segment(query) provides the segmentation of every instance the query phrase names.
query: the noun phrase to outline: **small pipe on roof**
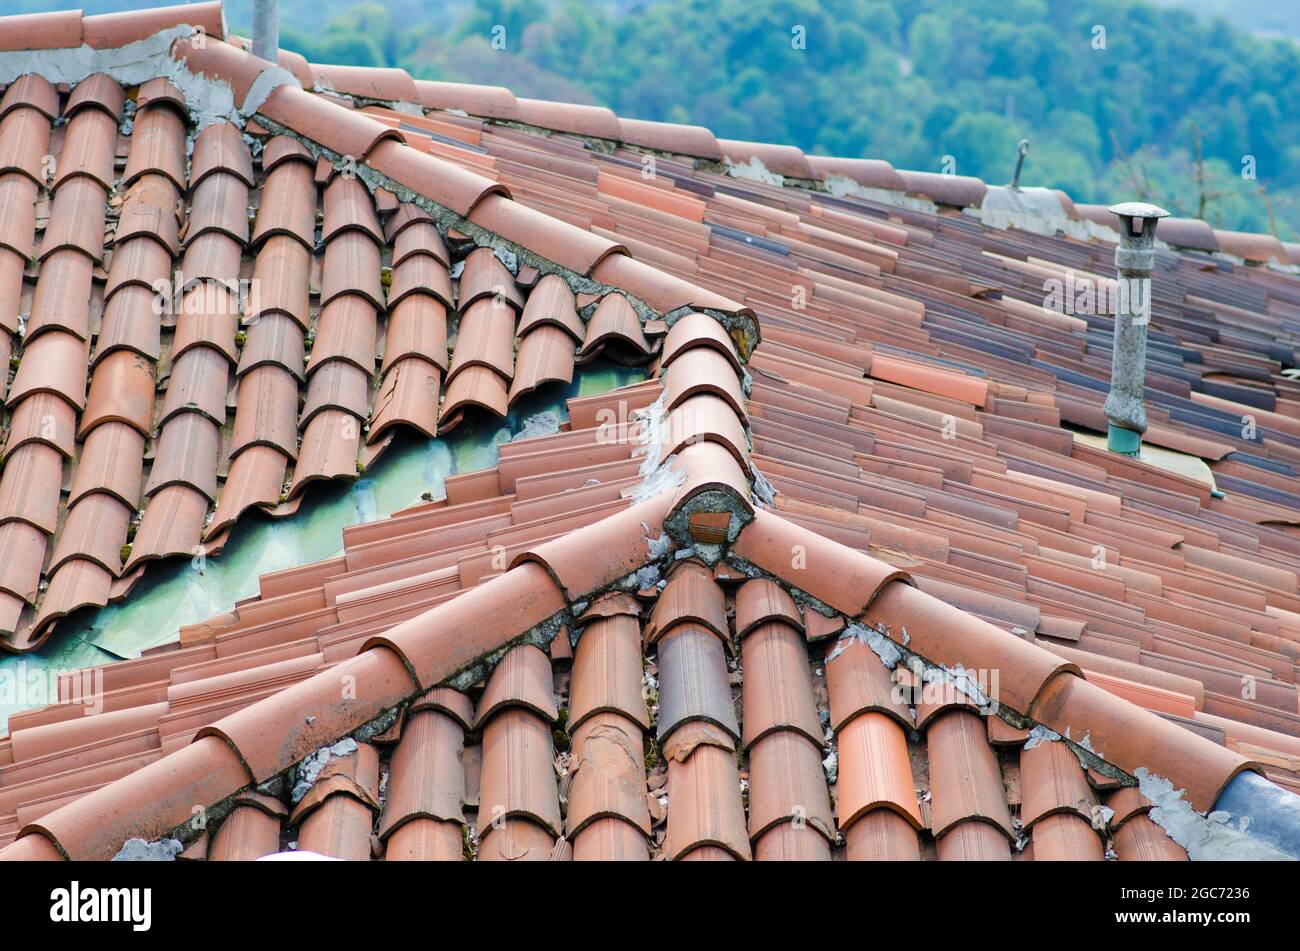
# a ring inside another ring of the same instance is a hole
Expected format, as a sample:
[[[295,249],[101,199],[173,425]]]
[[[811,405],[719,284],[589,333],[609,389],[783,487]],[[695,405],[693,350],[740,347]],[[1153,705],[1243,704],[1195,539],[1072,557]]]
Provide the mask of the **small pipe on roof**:
[[[1022,138],[1017,146],[1017,159],[1012,179],[1008,187],[1014,191],[1020,191],[1019,182],[1025,158],[1029,149],[1029,140]]]
[[[1131,202],[1111,206],[1110,211],[1120,219],[1120,241],[1114,254],[1119,275],[1112,358],[1111,388],[1103,407],[1108,420],[1108,450],[1128,456],[1138,456],[1141,448],[1141,435],[1147,430],[1147,420],[1143,404],[1147,331],[1151,313],[1150,280],[1155,260],[1154,241],[1158,220],[1169,213],[1149,203]],[[1134,227],[1140,219],[1140,228]]]
[[[278,0],[254,0],[253,9],[252,54],[267,61],[276,62],[278,58],[279,41],[278,24]]]

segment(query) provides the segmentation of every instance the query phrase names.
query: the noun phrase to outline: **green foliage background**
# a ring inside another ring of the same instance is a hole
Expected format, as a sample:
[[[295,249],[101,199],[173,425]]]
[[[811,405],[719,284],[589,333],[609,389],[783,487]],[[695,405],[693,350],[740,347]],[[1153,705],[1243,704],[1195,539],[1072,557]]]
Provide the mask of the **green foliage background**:
[[[418,77],[505,85],[521,96],[607,104],[622,116],[704,124],[721,137],[791,143],[815,153],[886,158],[898,167],[937,170],[945,154],[955,157],[958,172],[999,184],[1011,177],[1016,142],[1023,136],[1032,142],[1022,183],[1065,188],[1076,200],[1104,202],[1144,196],[1183,214],[1203,213],[1217,227],[1276,232],[1287,241],[1300,235],[1300,45],[1291,37],[1254,35],[1189,11],[1128,0],[555,0],[394,0],[356,4],[353,0],[282,0],[282,44],[318,62],[402,66]],[[226,4],[231,26],[248,31],[250,0],[232,0]],[[1223,12],[1218,0],[1181,0],[1202,14]],[[1238,0],[1237,26],[1250,27],[1249,0]],[[15,0],[20,7],[63,7],[48,0]],[[1204,186],[1197,185],[1196,142],[1204,158]],[[122,6],[122,0],[86,0],[85,8]],[[504,27],[505,50],[492,48],[495,27]],[[803,27],[804,49],[793,42],[795,27]],[[1097,29],[1105,30],[1105,49],[1096,48]]]

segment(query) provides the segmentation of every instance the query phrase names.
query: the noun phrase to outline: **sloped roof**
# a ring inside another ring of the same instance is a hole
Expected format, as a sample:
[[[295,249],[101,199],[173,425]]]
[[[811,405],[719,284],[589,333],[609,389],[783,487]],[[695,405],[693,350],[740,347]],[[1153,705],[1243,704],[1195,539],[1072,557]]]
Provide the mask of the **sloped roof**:
[[[826,187],[827,166],[788,148],[714,140],[708,130],[623,120],[606,110],[516,99],[506,91],[413,81],[403,73],[313,66],[285,54],[278,70],[224,41],[211,3],[203,42],[170,34],[150,63],[157,77],[87,75],[65,92],[37,76],[13,77],[0,110],[20,134],[0,194],[37,215],[5,217],[11,342],[25,313],[0,495],[0,521],[37,591],[6,583],[20,646],[38,641],[67,608],[125,594],[144,559],[213,543],[248,506],[287,512],[311,478],[353,477],[398,426],[435,434],[470,412],[502,414],[517,394],[564,378],[596,351],[649,364],[647,383],[572,402],[563,432],[503,445],[496,468],[449,479],[446,498],[346,532],[343,557],[262,578],[261,594],[142,658],[104,668],[105,710],[91,717],[69,701],[13,717],[0,768],[0,857],[111,857],[127,838],[181,835],[192,857],[253,857],[285,843],[347,857],[459,857],[467,820],[479,857],[1101,857],[1180,857],[1132,787],[1139,769],[1171,779],[1202,812],[1241,768],[1296,784],[1300,608],[1294,479],[1300,406],[1291,380],[1300,290],[1289,275],[1200,255],[1160,252],[1151,338],[1148,442],[1207,460],[1219,487],[1081,444],[1063,424],[1103,430],[1110,316],[1057,314],[1041,306],[1047,280],[1104,291],[1112,252],[1102,243],[989,228],[969,216]],[[112,322],[109,306],[175,265],[198,280],[187,296],[240,276],[258,277],[258,307],[143,321],[138,304]],[[997,715],[977,716],[969,696],[893,690],[916,679],[963,680],[993,673]],[[31,145],[60,114],[52,183]],[[834,168],[884,193],[893,179],[876,164]],[[17,427],[39,404],[68,421],[53,432]],[[125,565],[111,561],[140,498],[147,500]],[[213,116],[214,88],[233,90],[233,108]],[[50,291],[90,286],[44,312]],[[136,41],[179,21],[152,17]],[[935,183],[903,174],[934,199]]]

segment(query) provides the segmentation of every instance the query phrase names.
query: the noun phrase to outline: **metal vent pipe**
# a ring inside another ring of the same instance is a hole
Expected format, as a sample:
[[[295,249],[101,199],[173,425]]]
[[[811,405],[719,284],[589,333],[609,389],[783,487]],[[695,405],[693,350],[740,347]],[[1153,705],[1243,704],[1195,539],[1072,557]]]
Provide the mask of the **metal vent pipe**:
[[[275,63],[278,58],[279,43],[278,22],[278,0],[254,0],[253,8],[252,53],[259,58]]]
[[[1120,241],[1115,252],[1115,262],[1119,274],[1114,329],[1111,387],[1103,408],[1108,420],[1108,447],[1111,452],[1137,457],[1141,448],[1141,437],[1148,427],[1143,404],[1147,334],[1151,313],[1150,280],[1155,261],[1155,236],[1158,220],[1169,213],[1149,203],[1131,202],[1116,205],[1109,208],[1120,220]]]

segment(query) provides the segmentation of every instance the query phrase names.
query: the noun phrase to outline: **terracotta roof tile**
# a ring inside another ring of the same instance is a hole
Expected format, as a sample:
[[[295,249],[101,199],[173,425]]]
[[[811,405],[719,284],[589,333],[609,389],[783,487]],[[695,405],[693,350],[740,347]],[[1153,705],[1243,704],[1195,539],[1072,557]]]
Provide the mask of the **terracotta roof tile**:
[[[246,509],[256,506],[267,508],[279,502],[289,457],[278,449],[262,444],[251,444],[233,458],[218,500],[218,504],[206,533],[206,537],[211,537],[232,524]]]
[[[93,372],[85,409],[78,434],[82,437],[102,423],[109,421],[117,421],[130,425],[144,435],[152,434],[155,383],[153,362],[138,353],[123,349],[115,351],[97,363]],[[221,373],[219,398],[224,402],[224,362],[216,367]],[[195,362],[194,370],[211,370],[200,363]],[[169,388],[169,398],[173,391]]]
[[[714,582],[712,572],[700,562],[688,560],[680,563],[670,571],[667,582],[658,598],[645,629],[646,643],[653,643],[681,624],[700,625],[713,632],[725,643],[730,643],[730,633],[722,589]]]
[[[21,266],[31,255],[34,248],[35,222],[35,204],[39,190],[36,183],[20,175],[11,173],[0,175],[0,213],[3,217],[4,225],[0,227],[0,250],[4,251],[4,258],[20,266],[14,271],[6,270],[3,279],[8,286],[4,292],[6,301],[12,300],[21,284]],[[13,330],[9,325],[16,317],[16,305],[8,302],[3,321],[6,329]]]
[[[42,260],[63,249],[76,249],[95,261],[102,260],[104,250],[103,227],[106,189],[95,180],[84,176],[68,179],[56,192],[50,222],[44,233],[37,257]]]
[[[292,458],[297,452],[296,416],[294,412],[298,387],[295,377],[278,365],[264,364],[254,368],[240,378],[238,404],[230,444],[230,453],[234,456],[247,447],[258,446],[270,447],[278,451],[282,456]],[[225,398],[224,373],[219,378],[221,400]],[[169,399],[172,390],[169,386]]]
[[[1036,697],[1058,678],[1073,679],[1069,675],[1078,669],[1053,655],[1036,650],[1034,646],[1010,633],[952,607],[908,585],[891,583],[871,604],[863,617],[873,626],[883,625],[890,636],[910,638],[910,648],[935,663],[948,664],[953,651],[960,650],[971,668],[1002,671],[1000,701],[1018,710],[1030,709]]]
[[[209,860],[222,861],[250,861],[280,850],[281,818],[256,805],[239,803],[222,822],[212,839],[208,854]]]
[[[547,830],[531,820],[506,818],[485,830],[480,840],[478,855],[479,861],[550,861],[555,844],[555,837]]]
[[[615,818],[599,818],[587,825],[580,834],[573,839],[573,859],[577,861],[644,861],[650,859],[644,835],[630,824]]]
[[[34,184],[44,186],[47,172],[44,162],[49,149],[50,131],[49,118],[36,109],[24,106],[20,106],[7,112],[0,121],[0,132],[3,136],[3,142],[0,146],[0,172],[19,172]]]
[[[59,450],[66,458],[75,454],[76,421],[76,410],[63,399],[53,393],[38,393],[20,402],[10,415],[8,432],[4,445],[4,455],[7,456],[19,447],[29,442],[40,442]]]
[[[1125,769],[1134,770],[1141,765],[1161,775],[1179,775],[1186,784],[1186,798],[1198,809],[1209,809],[1225,784],[1247,765],[1245,758],[1223,747],[1210,743],[1162,718],[1135,707],[1078,677],[1061,677],[1051,683],[1031,709],[1031,715],[1063,736],[1068,728],[1073,736],[1078,730],[1074,723],[1087,723],[1086,732],[1097,755]]]
[[[576,311],[576,303],[573,293],[563,278],[558,275],[550,274],[542,277],[530,292],[521,317],[518,331],[521,337],[536,327],[550,325],[563,329],[571,335],[574,341],[580,343],[585,336],[584,326]]]
[[[819,177],[809,165],[801,150],[791,146],[783,146],[733,140],[718,140],[718,144],[726,158],[737,164],[746,164],[756,159],[771,172],[779,175],[801,179],[814,179]]]
[[[520,122],[578,134],[616,140],[621,136],[621,130],[617,119],[612,111],[607,108],[580,104],[551,102],[519,98],[516,102],[517,112],[515,118]]]
[[[64,332],[60,329],[45,333],[35,338],[27,348],[9,391],[8,405],[12,407],[20,400],[35,393],[46,392],[58,395],[79,410],[84,403],[86,388],[86,375],[83,368],[87,358],[87,343],[75,334]]]
[[[408,222],[398,230],[394,231],[390,225],[398,216],[399,212],[390,217],[389,224],[385,229],[388,239],[393,242],[392,265],[395,267],[412,255],[430,255],[446,266],[450,266],[451,259],[441,235],[432,221],[422,209],[412,205],[402,205],[403,209],[410,208],[425,217]]]
[[[879,713],[868,712],[852,720],[840,729],[837,741],[839,760],[839,823],[842,828],[849,828],[862,817],[879,808],[892,810],[910,821],[918,829],[922,824],[912,780],[905,737],[897,722]]]
[[[333,795],[303,820],[299,831],[298,846],[304,851],[348,861],[368,861],[371,856],[371,840],[372,810],[368,804],[347,794]]]
[[[565,832],[570,839],[579,840],[604,818],[614,818],[626,823],[642,835],[640,850],[636,850],[622,836],[614,836],[611,841],[597,832],[595,847],[584,846],[584,853],[612,846],[621,853],[631,847],[634,852],[646,853],[645,837],[651,834],[651,821],[647,800],[643,741],[641,727],[614,713],[597,713],[588,718],[573,731],[572,757],[574,761],[566,778],[567,819]]]
[[[744,745],[750,747],[769,732],[786,730],[799,733],[818,746],[822,743],[823,732],[813,699],[813,683],[801,634],[781,621],[760,624],[745,638],[742,649],[743,665],[746,674],[744,682]]]
[[[470,221],[581,275],[590,275],[601,262],[612,255],[626,254],[626,248],[614,242],[537,211],[504,195],[488,195],[476,204],[468,216]]]
[[[248,240],[248,187],[239,177],[223,172],[216,172],[208,175],[192,189],[190,210],[184,237],[185,244],[202,235],[214,230],[226,235],[242,244]]]
[[[126,103],[121,88],[108,74],[96,73],[84,79],[75,86],[64,108],[64,118],[70,118],[81,109],[90,108],[101,109],[116,121],[122,116],[122,105]]]
[[[929,752],[932,801],[932,830],[939,839],[954,826],[973,819],[990,823],[1002,830],[1010,840],[1015,836],[995,755],[987,743],[985,727],[977,715],[958,709],[946,713],[929,724],[927,735]]]
[[[11,521],[0,522],[0,552],[5,556],[0,568],[0,588],[27,603],[35,602],[42,567],[45,558],[47,533],[26,521]]]
[[[888,162],[879,160],[829,157],[816,155],[807,155],[806,162],[818,178],[834,175],[848,178],[865,187],[901,191],[905,191],[906,187],[903,179]]]
[[[845,831],[846,848],[845,855],[851,861],[915,861],[921,859],[916,832],[912,824],[895,811],[881,808],[867,813]]]
[[[522,645],[511,650],[498,664],[478,704],[475,728],[479,729],[495,715],[509,708],[518,707],[529,710],[546,721],[555,721],[558,715],[551,678],[550,662],[542,651],[531,645]]]
[[[560,834],[561,824],[558,794],[552,762],[553,750],[549,726],[533,712],[512,706],[489,721],[483,731],[483,770],[479,810],[485,819],[491,818],[492,831],[484,830],[488,838],[497,832],[495,825],[504,819],[521,818],[537,824],[554,838]]]
[[[263,243],[254,264],[253,278],[258,281],[256,299],[250,302],[249,321],[274,311],[287,314],[305,331],[310,325],[310,294],[311,253],[309,247],[295,238],[281,234],[274,234]]]
[[[466,257],[458,288],[458,304],[463,314],[471,305],[485,298],[491,298],[499,303],[508,305],[518,311],[523,309],[524,301],[515,284],[514,277],[490,249],[477,247]]]
[[[448,432],[461,422],[466,411],[474,407],[482,408],[498,416],[504,416],[508,409],[507,379],[495,370],[483,365],[470,365],[448,381],[439,420],[439,434]]]
[[[69,332],[83,339],[90,338],[88,303],[91,297],[93,262],[85,255],[68,247],[54,252],[45,261],[33,296],[25,340],[29,344],[43,331],[55,329]]]
[[[772,514],[756,513],[756,517],[741,533],[732,551],[756,566],[793,583],[827,605],[851,617],[859,616],[865,607],[873,604],[876,594],[902,574],[891,566],[864,555],[855,556],[812,532],[801,529]],[[799,561],[797,570],[791,570],[790,543],[803,545],[804,560]],[[695,397],[685,403],[684,408],[708,397]]]
[[[379,168],[378,162],[382,150],[376,147],[385,140],[402,141],[401,133],[357,111],[344,109],[322,97],[304,91],[294,86],[283,85],[276,88],[258,109],[259,113],[281,125],[295,130],[343,157],[359,161],[364,158]]]
[[[80,46],[82,36],[82,15],[80,10],[61,11],[25,14],[10,18],[4,39],[0,43],[0,50],[7,52],[23,50],[59,49]]]
[[[80,557],[98,564],[113,575],[121,568],[120,548],[126,541],[128,524],[133,512],[119,500],[107,494],[95,493],[78,500],[77,504],[70,507],[47,570],[52,573],[67,559]]]
[[[383,242],[383,236],[373,202],[364,184],[356,176],[336,175],[325,188],[322,240],[328,241],[343,230],[356,229],[369,235],[377,242]]]
[[[413,356],[422,357],[445,370],[448,363],[447,332],[447,309],[441,302],[427,295],[411,295],[392,307],[387,324],[382,367],[385,372],[404,357]]]
[[[486,197],[495,194],[508,195],[508,190],[502,185],[488,178],[413,148],[403,147],[395,142],[380,141],[366,157],[367,163],[396,182],[465,217]]]
[[[583,628],[575,650],[569,713],[570,731],[574,730],[588,718],[604,712],[618,713],[644,730],[649,728],[650,721],[642,686],[642,672],[639,627],[634,616],[618,615],[597,620]]]
[[[426,687],[435,686],[477,659],[479,645],[500,642],[513,635],[542,623],[560,611],[565,604],[545,571],[535,565],[521,565],[500,576],[481,584],[429,614],[406,621],[367,642],[367,646],[381,644],[391,648],[405,659],[408,667]],[[474,633],[457,644],[432,636],[445,625],[455,628],[468,618],[476,619],[472,627],[461,627]]]
[[[572,382],[574,363],[574,347],[572,339],[567,332],[551,324],[545,324],[534,328],[526,334],[521,333],[513,378],[508,400],[511,404],[518,398],[551,382]]]
[[[723,155],[718,141],[709,129],[699,126],[682,125],[619,117],[620,140],[629,144],[664,152],[693,156],[720,161]],[[476,114],[489,115],[476,109],[469,109]]]
[[[372,372],[374,367],[378,316],[374,305],[368,298],[347,293],[336,297],[323,306],[318,317],[316,335],[308,362],[307,371],[309,378],[328,367],[330,362],[342,360],[354,365],[364,376]]]
[[[0,100],[0,117],[7,115],[11,110],[23,106],[29,106],[39,111],[52,121],[58,117],[58,107],[59,95],[54,86],[43,77],[32,73],[28,73],[19,77],[9,84]]]
[[[693,623],[686,623],[675,627],[659,639],[656,645],[660,669],[658,733],[661,742],[666,742],[676,729],[695,721],[703,721],[724,730],[738,740],[740,733],[729,688],[726,658],[723,645],[713,633]]]
[[[734,753],[714,742],[701,742],[679,759],[670,759],[667,788],[669,801],[674,805],[668,821],[665,853],[669,859],[685,859],[693,852],[715,848],[734,858],[747,859],[751,857],[740,790],[739,777]],[[704,635],[716,643],[711,635]]]
[[[666,408],[671,410],[697,394],[708,394],[724,399],[738,417],[745,418],[745,399],[740,382],[731,364],[721,355],[709,348],[695,348],[673,362],[666,375]]]
[[[44,444],[32,442],[23,445],[7,456],[3,472],[0,476],[0,519],[25,521],[50,535],[57,528],[58,488],[62,481],[62,456],[58,451]]]
[[[826,837],[827,845],[834,840],[835,829],[819,745],[800,734],[784,730],[765,735],[754,744],[749,753],[749,827],[751,838],[760,843],[780,825],[791,825],[798,829],[809,828]]]
[[[296,320],[282,312],[268,312],[264,309],[255,320],[246,323],[246,339],[240,353],[237,375],[242,377],[261,367],[274,367],[292,375],[296,381],[304,379],[305,351],[305,335],[302,327]]]
[[[154,446],[154,463],[144,491],[147,496],[166,486],[174,484],[188,485],[211,499],[215,497],[216,463],[220,441],[220,430],[215,421],[198,412],[182,412],[173,417],[160,427]]]
[[[70,506],[88,492],[104,491],[133,508],[138,505],[146,437],[129,424],[118,422],[106,422],[86,435],[78,465],[75,469],[68,500]]]
[[[342,93],[364,99],[387,101],[418,102],[420,97],[410,76],[402,69],[325,65],[312,66],[313,79],[317,88]]]
[[[1035,825],[1031,833],[1035,861],[1101,861],[1103,857],[1103,848],[1101,840],[1084,819],[1068,813],[1058,813],[1046,817]]]
[[[727,358],[737,372],[742,368],[733,342],[723,328],[717,321],[705,314],[693,313],[684,316],[675,322],[668,332],[663,349],[661,364],[665,369],[679,356],[696,348],[706,347],[714,349]]]
[[[238,273],[241,257],[241,241],[219,231],[208,230],[201,233],[188,242],[183,256],[181,270],[186,282],[208,281],[213,282],[223,282],[233,280]],[[181,313],[188,316],[197,314],[206,315],[214,312],[223,316],[234,311],[226,307],[212,306],[215,299],[224,297],[225,286],[212,290],[202,290],[190,286],[184,294],[191,300],[182,300]]]
[[[405,823],[390,834],[386,842],[385,861],[460,861],[463,857],[463,841],[461,827],[457,823],[416,818]]]
[[[1065,744],[1057,742],[1047,742],[1023,749],[1020,756],[1022,797],[1021,820],[1023,828],[1029,828],[1045,816],[1063,812],[1072,812],[1088,821],[1092,821],[1096,797],[1078,760]]]
[[[1139,815],[1116,830],[1114,836],[1114,849],[1120,861],[1187,861],[1187,853],[1169,835],[1165,830],[1145,815]]]
[[[447,308],[451,306],[452,294],[450,276],[445,265],[432,256],[422,254],[409,257],[394,266],[388,298],[389,307],[395,306],[408,295],[418,293],[430,295],[442,302]]]
[[[463,824],[462,802],[464,794],[464,776],[460,760],[464,739],[463,728],[455,720],[441,712],[429,709],[413,714],[403,727],[401,739],[393,755],[387,796],[378,827],[379,836],[386,838],[403,825],[413,820],[426,819]]]
[[[186,187],[185,162],[185,128],[181,117],[171,109],[152,106],[140,111],[136,117],[131,149],[122,179],[123,185],[129,185],[145,174],[158,174],[166,177],[182,189]]]
[[[114,182],[114,157],[117,132],[117,122],[115,116],[98,109],[82,108],[68,120],[62,148],[57,158],[54,180],[54,188],[80,175],[87,175],[107,190]]]
[[[943,861],[1008,861],[1011,857],[1006,836],[999,828],[985,822],[962,822],[951,829],[937,841],[937,857]]]
[[[406,426],[432,437],[437,433],[439,394],[442,372],[438,366],[418,356],[410,356],[385,371],[383,382],[376,397],[367,442],[374,443],[393,427]]]
[[[161,77],[146,81],[140,85],[135,98],[136,110],[142,109],[149,105],[158,104],[166,104],[183,113],[187,107],[184,95],[177,86],[167,79]]]
[[[148,236],[159,242],[174,255],[179,247],[179,195],[174,184],[167,178],[157,175],[144,175],[129,188],[123,201],[114,236],[115,244],[119,245],[131,238]]]
[[[928,172],[906,171],[900,170],[898,173],[909,195],[927,198],[939,204],[960,207],[981,206],[988,188],[977,178]]]
[[[124,567],[124,572],[131,572],[144,561],[181,554],[194,555],[210,502],[210,497],[202,490],[182,481],[178,472],[178,479],[149,494],[149,501],[134,538],[130,557]],[[202,471],[195,473],[194,478],[202,478]],[[190,467],[191,471],[200,469],[197,464]],[[215,472],[211,478],[215,482]]]
[[[646,340],[637,314],[625,298],[618,294],[609,294],[603,298],[588,322],[586,336],[578,357],[584,361],[594,358],[597,354],[613,356],[625,362],[636,363],[649,358],[651,348]]]
[[[164,286],[169,277],[172,260],[172,251],[158,240],[141,236],[116,243],[112,251],[108,278],[103,292],[107,301],[122,288],[136,286],[146,290],[152,302],[157,296],[156,288]],[[150,306],[150,317],[156,307]]]
[[[216,0],[207,2],[88,16],[82,19],[82,42],[95,49],[112,49],[143,39],[160,31],[184,24],[201,29],[210,37],[221,39],[225,34],[222,4]]]
[[[281,134],[273,136],[265,141],[260,158],[262,168],[269,182],[271,172],[283,163],[300,162],[314,170],[315,159],[311,152],[301,140],[289,135]]]
[[[352,478],[356,475],[358,454],[360,446],[360,428],[356,415],[328,405],[312,415],[303,432],[289,497],[297,496],[310,482],[323,479]],[[360,373],[354,367],[352,373]]]
[[[326,244],[320,302],[322,307],[341,295],[357,295],[364,298],[378,308],[384,305],[379,248],[369,236],[359,231],[346,231],[337,235]]]
[[[474,115],[480,115],[506,119],[518,119],[519,113],[517,103],[512,93],[505,87],[429,81],[416,79],[415,83],[420,104],[427,109],[453,109],[462,110]]]

